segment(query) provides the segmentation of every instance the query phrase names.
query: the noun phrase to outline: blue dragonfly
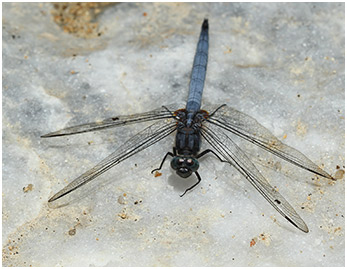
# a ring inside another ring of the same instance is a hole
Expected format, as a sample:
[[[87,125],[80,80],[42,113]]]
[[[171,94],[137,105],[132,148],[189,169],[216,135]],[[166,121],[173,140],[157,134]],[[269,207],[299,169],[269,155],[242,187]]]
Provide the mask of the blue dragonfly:
[[[174,104],[161,107],[148,112],[130,115],[117,116],[97,122],[89,123],[66,128],[41,136],[45,138],[70,135],[150,121],[155,121],[151,125],[132,137],[98,164],[78,177],[61,190],[52,196],[49,200],[50,204],[86,184],[121,162],[158,142],[176,131],[175,145],[172,152],[167,152],[159,167],[153,171],[160,170],[168,157],[172,157],[171,166],[181,178],[186,178],[194,174],[198,181],[186,190],[181,197],[200,183],[201,177],[198,172],[199,164],[199,158],[209,153],[217,157],[220,161],[228,163],[238,170],[283,217],[300,230],[307,233],[309,229],[303,220],[279,192],[272,187],[246,155],[230,137],[230,133],[240,137],[293,164],[323,177],[333,179],[330,175],[315,164],[304,155],[295,149],[281,142],[253,118],[224,104],[207,106],[201,109],[201,104],[208,59],[208,48],[209,44],[208,31],[208,22],[206,18],[203,22],[194,60],[190,81],[188,98],[185,109]],[[200,152],[202,137],[212,148]]]

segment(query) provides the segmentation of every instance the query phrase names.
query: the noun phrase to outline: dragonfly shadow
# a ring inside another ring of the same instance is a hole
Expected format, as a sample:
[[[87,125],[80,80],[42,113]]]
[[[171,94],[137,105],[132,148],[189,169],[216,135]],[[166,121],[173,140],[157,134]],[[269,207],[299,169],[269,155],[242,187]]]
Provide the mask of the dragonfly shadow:
[[[175,174],[172,174],[168,177],[167,181],[169,185],[173,187],[176,192],[179,192],[180,195],[184,193],[187,189],[194,185],[198,180],[197,178],[194,174],[186,178],[179,177],[179,176]],[[193,189],[190,191],[194,191],[199,185]]]

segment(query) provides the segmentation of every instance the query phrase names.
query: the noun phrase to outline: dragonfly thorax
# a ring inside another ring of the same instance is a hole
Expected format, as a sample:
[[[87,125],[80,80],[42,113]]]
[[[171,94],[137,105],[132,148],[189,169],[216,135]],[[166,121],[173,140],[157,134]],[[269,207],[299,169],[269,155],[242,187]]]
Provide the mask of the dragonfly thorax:
[[[192,157],[176,156],[171,160],[171,166],[176,172],[178,176],[185,178],[189,177],[192,173],[197,171],[199,167],[199,163],[198,160]]]
[[[201,143],[201,139],[200,130],[202,122],[204,118],[203,114],[199,111],[200,112],[189,112],[184,109],[182,109],[175,112],[177,121],[177,125],[176,144],[175,148],[180,156],[193,156],[197,155],[200,150]]]

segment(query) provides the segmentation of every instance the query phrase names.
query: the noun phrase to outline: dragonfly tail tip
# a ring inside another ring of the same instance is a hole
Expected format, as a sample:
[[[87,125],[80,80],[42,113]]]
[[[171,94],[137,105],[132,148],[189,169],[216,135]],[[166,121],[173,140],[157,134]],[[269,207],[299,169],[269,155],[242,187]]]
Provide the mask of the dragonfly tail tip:
[[[206,29],[207,31],[208,27],[208,19],[205,18],[202,25],[202,29]]]

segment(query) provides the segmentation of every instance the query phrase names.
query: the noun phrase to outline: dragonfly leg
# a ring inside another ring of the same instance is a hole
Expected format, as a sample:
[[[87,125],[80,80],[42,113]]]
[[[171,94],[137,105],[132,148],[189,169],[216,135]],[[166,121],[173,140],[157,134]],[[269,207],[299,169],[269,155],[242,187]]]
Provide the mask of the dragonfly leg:
[[[209,153],[211,153],[215,155],[221,162],[229,162],[225,160],[224,160],[216,153],[210,149],[208,149],[202,152],[196,156],[196,159],[198,159],[203,156]]]
[[[199,172],[195,172],[196,175],[198,179],[198,182],[193,185],[187,189],[185,191],[182,195],[179,196],[182,197],[187,193],[187,192],[191,190],[195,187],[201,182],[201,178],[199,174],[197,173]]]
[[[174,148],[174,153],[168,152],[167,152],[162,161],[159,167],[160,168],[157,168],[151,171],[152,175],[154,171],[158,171],[161,170],[162,167],[165,161],[168,156],[174,157],[175,150]]]

